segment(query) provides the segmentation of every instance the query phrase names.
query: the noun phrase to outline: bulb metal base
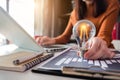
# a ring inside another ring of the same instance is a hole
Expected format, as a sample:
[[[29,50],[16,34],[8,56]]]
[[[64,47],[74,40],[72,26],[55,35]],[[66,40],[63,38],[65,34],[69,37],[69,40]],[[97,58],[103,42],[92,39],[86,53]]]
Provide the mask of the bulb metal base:
[[[78,51],[79,57],[82,57],[80,58],[84,59],[84,54],[89,50],[87,49],[82,49]]]

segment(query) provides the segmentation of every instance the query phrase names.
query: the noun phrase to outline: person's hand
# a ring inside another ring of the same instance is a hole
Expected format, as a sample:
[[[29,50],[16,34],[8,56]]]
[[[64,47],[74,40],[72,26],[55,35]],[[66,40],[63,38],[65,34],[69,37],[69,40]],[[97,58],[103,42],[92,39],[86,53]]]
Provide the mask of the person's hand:
[[[44,46],[48,45],[55,44],[55,39],[53,38],[51,38],[47,36],[36,36],[35,39],[38,44]]]
[[[111,58],[116,54],[114,52],[110,51],[111,50],[107,47],[107,43],[103,40],[100,38],[96,37],[94,38],[89,42],[88,43],[89,47],[90,45],[90,49],[84,54],[84,58],[89,59],[100,59]]]

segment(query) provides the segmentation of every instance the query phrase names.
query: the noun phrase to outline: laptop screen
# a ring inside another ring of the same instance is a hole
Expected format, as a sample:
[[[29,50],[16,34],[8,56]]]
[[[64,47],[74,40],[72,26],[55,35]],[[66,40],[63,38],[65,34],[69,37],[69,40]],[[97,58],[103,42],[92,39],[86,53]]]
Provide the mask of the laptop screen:
[[[0,33],[2,34],[9,40],[13,43],[20,47],[20,48],[27,49],[40,52],[42,53],[44,50],[41,46],[39,46],[31,36],[17,23],[16,22],[9,14],[0,7]]]

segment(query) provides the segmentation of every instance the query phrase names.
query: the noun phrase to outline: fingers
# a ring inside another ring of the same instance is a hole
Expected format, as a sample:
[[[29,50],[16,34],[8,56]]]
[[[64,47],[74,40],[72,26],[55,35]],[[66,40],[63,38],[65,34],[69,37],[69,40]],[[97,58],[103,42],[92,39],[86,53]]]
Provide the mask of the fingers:
[[[114,52],[111,52],[110,58],[112,58],[116,55],[115,54]]]
[[[84,58],[86,58],[86,59],[105,59],[105,58],[112,58],[115,54],[114,52],[112,52],[108,49],[106,42],[103,40],[98,38],[94,38],[90,44],[91,44],[91,46],[90,49],[84,54]],[[92,44],[91,43],[92,43]]]
[[[114,57],[115,53],[110,51],[110,50],[104,47],[103,48],[95,52],[96,51],[89,50],[89,51],[85,53],[84,58],[89,59],[101,59],[110,58]]]
[[[39,39],[39,43],[44,46],[45,45],[49,44],[49,38],[47,36],[43,36],[43,37]]]
[[[95,52],[94,50],[92,56],[89,56],[86,58],[91,59],[100,59],[109,58],[111,53],[106,47],[105,45],[103,46],[102,46],[100,50],[99,50]]]
[[[35,40],[40,46],[41,44],[44,40],[43,39],[44,36],[35,36]]]
[[[100,45],[100,40],[96,39],[98,38],[93,38],[88,44],[90,45],[90,49],[85,53],[84,57],[88,59],[89,59],[96,54],[96,51],[97,53]]]
[[[46,36],[42,36],[44,37],[39,38],[38,43],[43,46],[48,45],[50,45],[50,38]]]
[[[93,44],[93,47],[91,49],[93,52],[92,52],[91,53],[89,52],[89,54],[92,54],[92,56],[89,56],[89,59],[99,59],[99,58],[102,58],[103,55],[105,55],[104,53],[108,54],[109,52],[106,51],[109,51],[107,50],[106,44],[104,44],[104,42],[98,41],[98,44],[97,43],[96,44]],[[100,43],[102,43],[100,44]],[[101,45],[101,44],[103,44]]]
[[[55,44],[55,39],[54,38],[50,38],[46,36],[44,36],[40,37],[42,36],[36,38],[36,42],[40,45],[45,46],[53,44]]]

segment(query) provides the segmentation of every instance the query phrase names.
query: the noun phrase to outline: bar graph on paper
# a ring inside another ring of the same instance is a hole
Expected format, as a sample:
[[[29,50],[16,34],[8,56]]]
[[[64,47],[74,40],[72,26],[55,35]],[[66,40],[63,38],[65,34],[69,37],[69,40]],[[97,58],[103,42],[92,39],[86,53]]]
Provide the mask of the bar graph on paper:
[[[99,66],[107,68],[114,69],[112,68],[119,69],[120,67],[120,55],[118,51],[117,53],[113,59],[109,59],[99,60],[90,60],[82,59],[79,57],[77,55],[75,50],[72,50],[66,53],[62,54],[59,56],[55,58],[46,64],[42,66],[44,67],[53,68],[61,68],[63,66],[69,66],[82,67],[95,66]]]

